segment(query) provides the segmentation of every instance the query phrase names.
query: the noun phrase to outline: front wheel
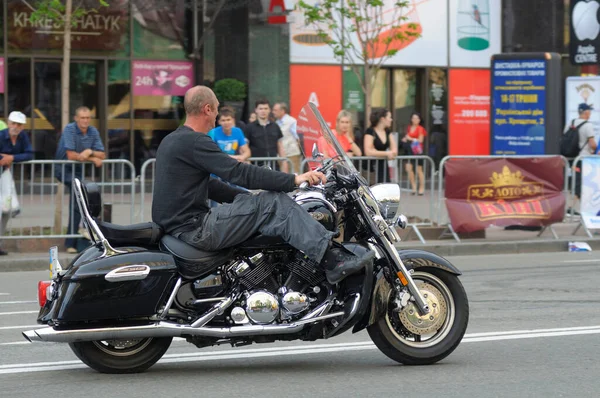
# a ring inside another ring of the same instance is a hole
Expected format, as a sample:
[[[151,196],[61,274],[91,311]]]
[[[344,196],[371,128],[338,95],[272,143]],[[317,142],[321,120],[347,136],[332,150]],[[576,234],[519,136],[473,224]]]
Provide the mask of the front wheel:
[[[70,347],[77,357],[89,367],[99,372],[116,374],[133,373],[143,372],[156,363],[164,354],[168,349],[172,341],[172,337],[164,338],[152,338],[82,342],[70,343]]]
[[[395,298],[393,289],[388,300],[388,308],[384,316],[368,328],[369,335],[380,351],[393,360],[406,365],[424,365],[436,363],[450,354],[458,345],[462,339],[467,328],[469,313],[468,300],[464,289],[457,276],[435,268],[421,268],[412,274],[413,279],[429,305],[430,313],[423,316],[419,315],[415,305],[412,301],[398,312],[394,304]]]

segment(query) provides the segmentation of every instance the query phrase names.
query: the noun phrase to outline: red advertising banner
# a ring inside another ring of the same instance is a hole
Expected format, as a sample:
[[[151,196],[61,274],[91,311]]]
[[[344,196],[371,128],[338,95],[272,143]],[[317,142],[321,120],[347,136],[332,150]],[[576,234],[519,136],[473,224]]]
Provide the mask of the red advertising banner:
[[[486,69],[450,69],[449,74],[448,119],[449,125],[449,155],[490,155],[490,71]]]
[[[290,65],[290,107],[291,115],[295,117],[298,115],[302,107],[308,102],[313,102],[318,107],[320,112],[325,120],[331,128],[335,128],[335,121],[338,113],[341,109],[342,105],[342,66],[306,65]]]
[[[564,184],[564,163],[561,156],[540,158],[508,158],[496,159],[458,158],[447,161],[445,165],[446,186],[445,190],[446,206],[452,226],[456,232],[472,232],[485,229],[490,226],[507,226],[511,225],[532,226],[544,226],[563,221],[566,199],[562,192]]]

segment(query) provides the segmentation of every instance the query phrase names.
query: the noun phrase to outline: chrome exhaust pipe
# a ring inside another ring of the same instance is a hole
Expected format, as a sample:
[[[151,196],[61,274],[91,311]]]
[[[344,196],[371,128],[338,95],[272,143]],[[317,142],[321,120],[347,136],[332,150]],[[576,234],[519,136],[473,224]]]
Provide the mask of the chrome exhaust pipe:
[[[195,327],[163,321],[148,325],[138,326],[64,330],[56,330],[51,327],[47,327],[23,332],[23,336],[30,342],[54,342],[67,343],[88,341],[158,337],[175,337],[196,336],[213,337],[223,339],[239,336],[270,335],[275,334],[292,334],[300,331],[308,324],[344,315],[343,311],[311,318],[306,317],[294,323],[283,325],[256,325],[238,326],[227,328]]]

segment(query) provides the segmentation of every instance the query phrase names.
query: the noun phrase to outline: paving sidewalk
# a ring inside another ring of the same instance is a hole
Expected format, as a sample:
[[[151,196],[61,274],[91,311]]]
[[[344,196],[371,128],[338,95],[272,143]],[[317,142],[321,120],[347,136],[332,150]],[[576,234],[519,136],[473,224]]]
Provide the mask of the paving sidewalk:
[[[494,227],[486,229],[485,239],[464,239],[459,243],[452,238],[428,240],[423,245],[412,232],[409,238],[398,244],[398,248],[407,248],[420,249],[433,252],[443,256],[545,252],[563,252],[568,250],[568,242],[579,241],[587,242],[593,250],[600,250],[600,235],[589,238],[581,227],[576,234],[572,234],[579,223],[579,217],[552,226],[560,239],[554,239],[550,230],[546,230],[542,236],[538,237],[538,232],[514,230],[510,231]],[[11,221],[11,227],[18,230],[35,226],[52,226],[54,211],[53,197],[41,195],[23,198],[23,213]],[[437,220],[444,221],[448,219],[445,206],[439,206],[437,195],[427,190],[424,196],[412,196],[404,191],[400,212],[423,221]],[[143,214],[138,194],[132,218],[131,209],[131,196],[124,194],[104,194],[104,200],[113,204],[113,222],[126,224],[150,220],[151,195],[147,194],[144,198]],[[0,256],[0,271],[24,271],[45,270],[49,268],[48,252],[29,252],[27,253],[12,253],[7,256]],[[74,256],[60,252],[60,259],[63,264],[68,264]],[[63,211],[63,225],[67,224],[68,213]],[[400,231],[404,239],[408,231]]]
[[[600,235],[596,235],[592,238],[587,237],[581,227],[574,236],[573,232],[577,226],[577,222],[555,224],[554,228],[559,238],[555,240],[550,231],[546,230],[542,236],[538,237],[538,232],[531,231],[505,230],[501,228],[489,228],[486,232],[486,239],[464,239],[459,243],[452,238],[440,240],[430,240],[423,244],[412,236],[411,240],[403,241],[396,246],[401,249],[406,248],[427,250],[442,256],[533,253],[538,252],[566,252],[568,248],[568,243],[574,241],[587,242],[593,250],[600,250]],[[49,257],[47,252],[42,253],[12,253],[7,256],[0,257],[0,272],[21,271],[36,271],[49,269]],[[59,259],[63,265],[68,264],[76,255],[60,252]]]

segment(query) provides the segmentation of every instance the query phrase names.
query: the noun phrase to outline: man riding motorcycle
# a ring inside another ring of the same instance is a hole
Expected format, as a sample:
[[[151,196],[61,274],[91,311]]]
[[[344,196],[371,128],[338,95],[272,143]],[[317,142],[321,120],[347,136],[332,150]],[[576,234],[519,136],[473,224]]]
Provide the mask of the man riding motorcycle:
[[[278,236],[323,267],[328,281],[333,284],[362,269],[374,256],[373,251],[359,257],[332,242],[333,233],[327,230],[283,192],[290,192],[305,181],[311,185],[326,182],[326,177],[320,172],[311,171],[300,175],[293,175],[270,170],[239,162],[221,151],[215,142],[205,134],[215,126],[219,103],[212,90],[204,86],[196,86],[187,91],[184,100],[186,122],[162,140],[156,155],[155,176],[155,188],[153,196],[152,215],[153,221],[159,225],[169,234],[204,251],[217,251],[241,244],[257,233],[267,236]],[[233,184],[250,189],[261,189],[266,191],[253,195],[210,177],[211,173]],[[214,208],[207,207],[207,198],[225,204]]]

